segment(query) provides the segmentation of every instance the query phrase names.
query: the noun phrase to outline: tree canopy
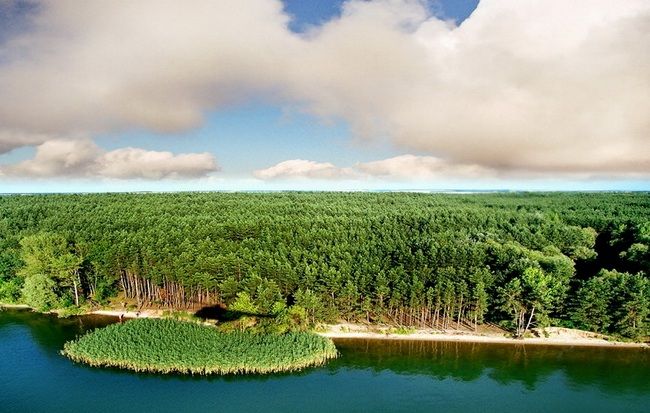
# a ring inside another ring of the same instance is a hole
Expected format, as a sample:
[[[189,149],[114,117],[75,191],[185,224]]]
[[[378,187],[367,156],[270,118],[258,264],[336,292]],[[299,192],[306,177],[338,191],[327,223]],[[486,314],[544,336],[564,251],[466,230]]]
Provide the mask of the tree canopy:
[[[474,328],[482,322],[502,322],[518,331],[552,322],[634,337],[648,333],[648,283],[650,232],[650,197],[647,193],[454,194],[374,193],[290,193],[207,193],[38,195],[0,197],[0,301],[23,301],[42,308],[104,300],[121,292],[141,305],[157,305],[175,308],[214,304],[245,308],[263,315],[279,313],[281,307],[312,322],[337,319],[383,321],[402,325],[447,328]]]

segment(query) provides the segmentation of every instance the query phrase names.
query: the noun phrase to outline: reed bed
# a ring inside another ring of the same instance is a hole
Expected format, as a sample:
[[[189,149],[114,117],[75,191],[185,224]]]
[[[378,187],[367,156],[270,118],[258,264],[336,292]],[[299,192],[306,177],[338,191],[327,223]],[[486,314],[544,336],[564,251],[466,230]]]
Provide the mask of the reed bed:
[[[308,367],[322,365],[328,360],[337,357],[337,350],[330,339],[306,332],[294,332],[280,335],[245,332],[222,332],[214,328],[192,323],[168,319],[137,319],[121,324],[114,324],[91,332],[75,340],[65,343],[62,354],[74,361],[98,367],[107,366],[143,372],[196,374],[200,375],[217,374],[262,374],[295,371]]]

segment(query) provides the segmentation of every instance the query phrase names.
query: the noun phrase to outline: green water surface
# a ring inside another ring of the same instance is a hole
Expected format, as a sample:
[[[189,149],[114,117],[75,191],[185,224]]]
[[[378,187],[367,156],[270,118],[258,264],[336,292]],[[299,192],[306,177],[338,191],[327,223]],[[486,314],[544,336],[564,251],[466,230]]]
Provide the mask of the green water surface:
[[[196,377],[141,374],[112,369],[97,369],[73,363],[59,354],[64,342],[87,330],[115,321],[106,317],[78,317],[59,319],[22,310],[0,310],[0,412],[308,412],[631,412],[650,412],[650,351],[642,349],[565,347],[398,341],[336,340],[341,356],[324,367],[309,369],[300,373],[263,376]]]

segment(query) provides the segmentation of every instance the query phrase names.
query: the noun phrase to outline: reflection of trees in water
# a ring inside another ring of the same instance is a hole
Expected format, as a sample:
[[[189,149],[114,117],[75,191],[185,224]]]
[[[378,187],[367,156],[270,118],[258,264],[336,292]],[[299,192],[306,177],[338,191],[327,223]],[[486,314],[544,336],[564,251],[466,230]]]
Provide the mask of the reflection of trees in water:
[[[59,351],[65,342],[89,330],[107,325],[115,321],[114,317],[90,316],[86,316],[62,318],[58,318],[56,315],[35,313],[31,311],[22,309],[5,309],[0,314],[0,329],[8,325],[14,324],[27,327],[29,332],[35,343],[42,347],[48,356],[58,356]]]
[[[439,380],[448,379],[464,381],[473,381],[485,376],[501,384],[521,383],[526,389],[533,390],[552,375],[560,374],[565,377],[568,385],[576,387],[597,385],[602,391],[618,393],[631,392],[645,394],[649,393],[650,371],[650,351],[630,348],[580,347],[471,343],[397,340],[371,340],[344,339],[335,341],[343,356],[328,365],[331,371],[351,367],[363,369],[369,368],[376,372],[389,371],[399,374],[430,376]]]
[[[450,379],[467,382],[486,377],[501,384],[520,383],[530,391],[553,375],[560,374],[566,378],[567,385],[577,388],[596,386],[603,391],[611,393],[626,393],[649,394],[650,372],[650,351],[642,349],[521,345],[395,340],[374,340],[343,339],[335,341],[342,356],[328,364],[323,370],[334,373],[347,369],[370,369],[378,374],[387,371],[403,375],[421,375],[440,380]],[[12,324],[27,327],[33,339],[44,351],[47,357],[59,357],[59,352],[65,342],[87,331],[116,321],[115,317],[85,316],[60,319],[52,315],[44,315],[25,310],[8,309],[0,312],[0,330]],[[323,369],[307,369],[299,373],[292,373],[256,376],[197,377],[173,375],[138,374],[144,380],[190,380],[261,381],[300,375],[308,375]],[[112,374],[134,374],[122,370],[110,369]]]
[[[19,309],[3,309],[0,313],[0,333],[8,326],[15,325],[28,330],[32,339],[43,351],[44,357],[62,357],[59,353],[65,342],[96,328],[102,327],[117,322],[117,317],[93,315],[59,318],[55,315],[36,313],[29,310]],[[196,376],[177,374],[134,373],[130,371],[114,368],[102,368],[102,372],[109,372],[113,375],[130,375],[137,374],[141,380],[210,381],[214,380],[231,381],[263,381],[291,376],[306,375],[311,373],[316,369],[308,369],[298,372],[290,372],[274,374],[260,375],[251,374],[247,375],[209,376]],[[96,368],[84,365],[77,365],[81,368],[98,371]],[[67,358],[65,363],[72,363]]]

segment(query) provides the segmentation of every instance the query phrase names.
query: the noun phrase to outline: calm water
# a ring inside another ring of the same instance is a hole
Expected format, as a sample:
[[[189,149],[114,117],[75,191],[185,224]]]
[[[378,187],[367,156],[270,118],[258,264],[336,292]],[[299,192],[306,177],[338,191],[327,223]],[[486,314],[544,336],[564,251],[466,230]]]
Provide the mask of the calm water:
[[[64,342],[87,330],[111,322],[111,318],[83,317],[62,320],[25,311],[5,310],[0,313],[0,412],[217,412],[610,412],[650,412],[650,351],[635,349],[573,348],[425,342],[384,342],[357,340],[340,340],[336,342],[342,356],[325,367],[294,374],[247,377],[214,377],[208,378],[136,374],[124,371],[96,369],[74,364],[58,354]]]

